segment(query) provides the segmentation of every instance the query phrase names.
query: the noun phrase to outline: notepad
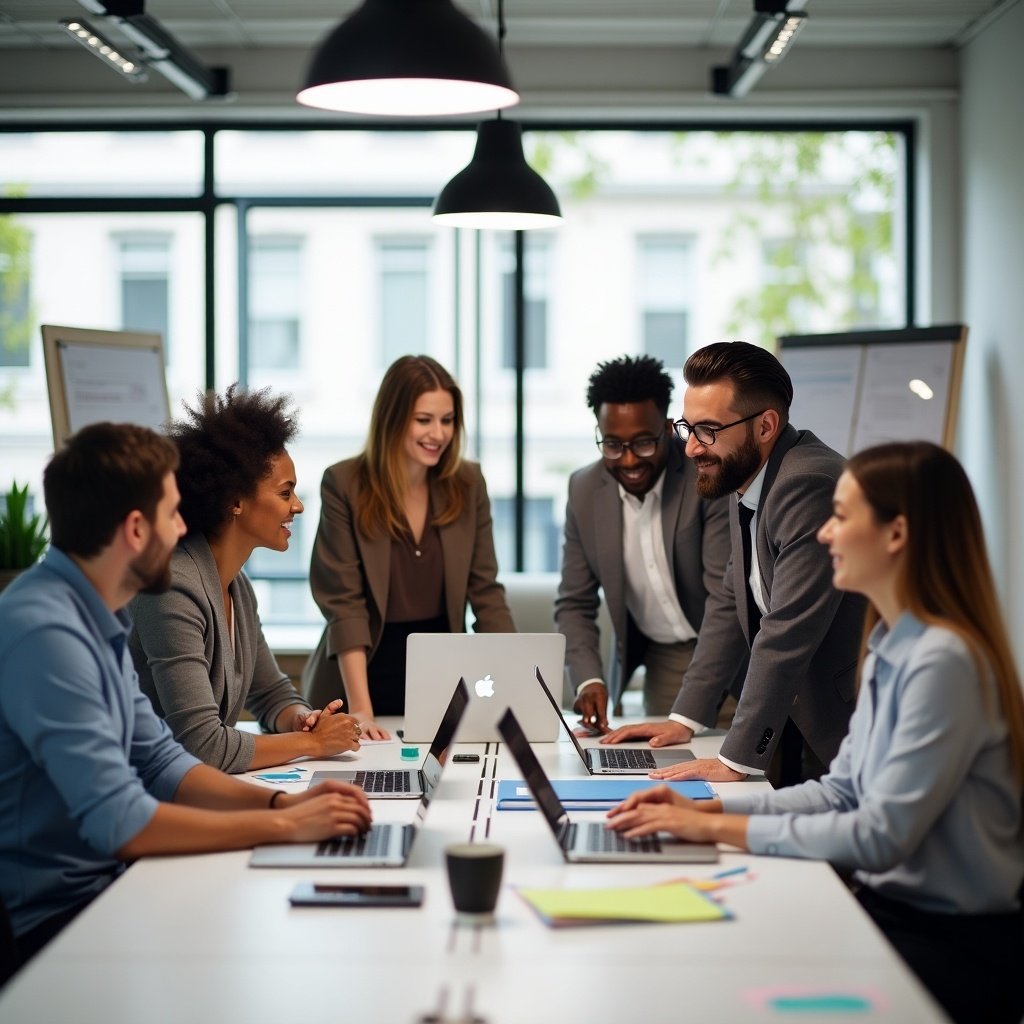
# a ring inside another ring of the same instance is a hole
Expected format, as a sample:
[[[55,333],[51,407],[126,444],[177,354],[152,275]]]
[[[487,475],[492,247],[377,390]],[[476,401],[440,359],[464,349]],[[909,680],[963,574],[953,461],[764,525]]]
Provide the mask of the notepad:
[[[728,919],[732,916],[728,909],[687,883],[675,883],[635,887],[592,889],[553,889],[519,888],[518,893],[549,926],[556,927],[591,924],[638,922],[665,923],[702,922]]]
[[[717,794],[707,782],[700,780],[689,780],[666,783],[640,778],[590,778],[567,780],[552,780],[552,784],[559,799],[566,810],[597,810],[610,809],[635,792],[665,785],[681,795],[696,800],[715,798]],[[500,810],[531,810],[536,808],[526,783],[521,780],[502,780],[498,785],[496,808]]]

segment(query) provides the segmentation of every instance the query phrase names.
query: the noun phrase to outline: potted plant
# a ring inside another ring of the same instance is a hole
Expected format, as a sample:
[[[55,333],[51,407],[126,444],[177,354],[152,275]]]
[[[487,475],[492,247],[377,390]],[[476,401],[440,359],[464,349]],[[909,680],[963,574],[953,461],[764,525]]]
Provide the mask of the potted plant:
[[[41,556],[47,544],[47,521],[39,514],[28,515],[28,485],[21,488],[13,482],[6,496],[6,509],[0,517],[0,592],[21,572],[32,566]]]

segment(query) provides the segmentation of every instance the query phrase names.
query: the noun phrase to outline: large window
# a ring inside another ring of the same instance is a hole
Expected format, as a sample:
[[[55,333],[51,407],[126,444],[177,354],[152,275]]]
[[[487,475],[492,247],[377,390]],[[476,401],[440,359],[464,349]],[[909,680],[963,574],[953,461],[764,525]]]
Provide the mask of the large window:
[[[193,131],[147,131],[11,132],[0,135],[0,388],[0,488],[15,477],[35,490],[52,443],[38,323],[104,328],[130,326],[165,333],[172,410],[207,386],[220,390],[237,380],[291,394],[301,428],[292,450],[305,511],[288,553],[258,552],[249,565],[260,592],[261,614],[288,646],[304,646],[321,628],[305,579],[319,512],[318,484],[326,466],[360,451],[383,369],[399,355],[427,351],[453,372],[465,395],[468,457],[481,462],[492,501],[500,570],[557,570],[568,476],[597,457],[585,386],[598,361],[646,352],[661,358],[677,383],[673,410],[682,402],[681,367],[689,351],[708,342],[737,337],[769,346],[782,332],[904,325],[907,307],[904,137],[900,132],[839,127],[835,131],[609,130],[594,128],[524,133],[527,158],[542,150],[544,175],[558,194],[565,219],[558,230],[522,235],[522,267],[512,233],[453,231],[430,221],[430,206],[440,186],[469,161],[475,138],[470,126],[438,131],[310,128],[261,131],[224,127]],[[520,360],[515,343],[518,307],[525,346]]]

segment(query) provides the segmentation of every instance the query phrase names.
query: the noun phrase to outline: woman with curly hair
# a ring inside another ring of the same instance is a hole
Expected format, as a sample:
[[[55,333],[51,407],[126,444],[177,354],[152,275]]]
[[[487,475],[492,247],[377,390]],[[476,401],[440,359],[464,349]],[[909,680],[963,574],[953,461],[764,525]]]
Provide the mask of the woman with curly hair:
[[[1024,874],[1024,698],[996,594],[977,505],[966,473],[951,453],[924,441],[881,445],[853,455],[836,485],[832,514],[817,536],[830,549],[835,587],[864,594],[869,601],[859,697],[848,734],[825,777],[771,793],[735,793],[697,805],[660,786],[630,798],[610,812],[611,826],[631,837],[666,831],[689,841],[723,841],[755,853],[823,859],[853,874],[862,906],[954,1021],[1020,1024],[1024,1008],[1020,971],[1024,926],[1021,902]]]
[[[267,390],[244,392],[232,385],[222,397],[209,392],[167,429],[181,453],[177,481],[181,496],[180,510],[188,531],[172,556],[170,590],[158,595],[140,594],[129,606],[135,623],[129,642],[141,686],[181,744],[197,758],[230,773],[281,764],[300,756],[324,757],[359,747],[360,727],[354,718],[338,713],[343,703],[338,699],[316,712],[300,697],[270,651],[261,629],[255,593],[242,568],[256,547],[287,550],[291,521],[304,509],[295,492],[296,472],[286,447],[298,430],[284,397],[272,397]],[[262,733],[257,735],[234,728],[244,708],[260,722]]]
[[[462,460],[463,402],[457,383],[439,363],[427,356],[403,356],[389,366],[376,397],[363,453],[329,467],[323,475],[321,516],[311,558],[310,579],[313,595],[328,624],[304,675],[305,693],[315,704],[345,692],[349,709],[369,739],[389,738],[373,716],[404,714],[406,638],[413,632],[463,632],[467,602],[473,608],[476,632],[513,632],[515,628],[497,574],[488,494],[478,464]]]

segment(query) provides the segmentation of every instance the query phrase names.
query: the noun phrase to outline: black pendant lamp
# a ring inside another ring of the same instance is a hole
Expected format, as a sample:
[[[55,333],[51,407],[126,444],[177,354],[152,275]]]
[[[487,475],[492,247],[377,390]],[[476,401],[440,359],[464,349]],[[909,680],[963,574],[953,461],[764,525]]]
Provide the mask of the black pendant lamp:
[[[523,149],[521,128],[518,123],[502,119],[499,112],[497,118],[479,124],[476,146],[470,163],[450,180],[435,201],[432,219],[456,227],[504,230],[526,230],[558,226],[562,219],[557,197],[542,177],[527,164]],[[503,0],[498,1],[498,46],[502,51],[505,32]]]
[[[502,55],[494,40],[448,0],[367,0],[349,17],[332,31],[315,52],[304,87],[297,94],[298,103],[324,109],[373,115],[436,116],[505,108],[519,101]]]

